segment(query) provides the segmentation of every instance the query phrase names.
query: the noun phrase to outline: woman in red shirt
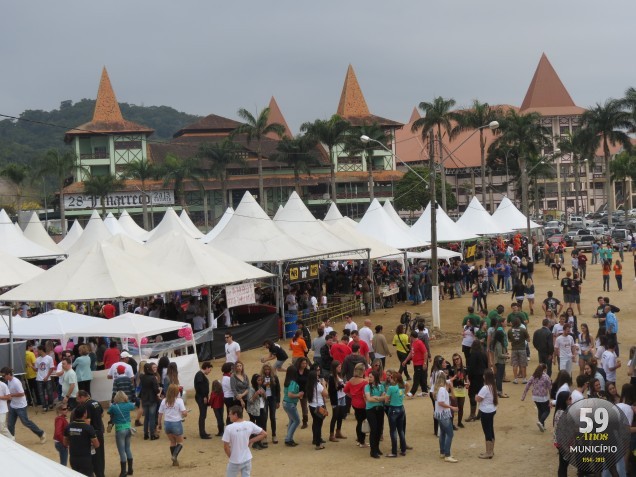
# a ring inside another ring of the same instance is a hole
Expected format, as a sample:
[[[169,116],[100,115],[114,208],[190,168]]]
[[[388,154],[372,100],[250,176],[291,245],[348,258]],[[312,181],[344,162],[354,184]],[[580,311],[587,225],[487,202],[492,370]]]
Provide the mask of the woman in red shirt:
[[[345,384],[344,393],[350,397],[357,424],[356,427],[356,432],[358,447],[367,448],[370,446],[365,443],[366,434],[362,432],[362,425],[366,417],[366,405],[364,389],[368,382],[363,376],[366,368],[364,364],[360,363],[355,366],[352,379]]]

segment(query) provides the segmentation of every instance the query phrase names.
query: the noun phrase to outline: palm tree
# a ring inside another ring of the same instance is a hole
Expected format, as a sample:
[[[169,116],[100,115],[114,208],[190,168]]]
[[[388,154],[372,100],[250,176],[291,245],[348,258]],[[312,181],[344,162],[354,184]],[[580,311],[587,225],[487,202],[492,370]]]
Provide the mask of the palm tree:
[[[277,152],[272,155],[271,159],[278,162],[282,162],[293,168],[296,193],[302,197],[302,192],[300,182],[300,172],[311,174],[311,166],[315,165],[319,163],[316,149],[317,140],[309,135],[299,135],[294,138],[284,137],[279,143],[277,147]]]
[[[540,208],[541,191],[545,189],[538,186],[538,178],[551,178],[555,176],[555,169],[548,162],[548,158],[544,156],[530,156],[526,164],[531,178],[530,185],[533,187],[528,192],[533,192],[534,206],[534,214],[537,215]],[[517,179],[520,179],[520,174],[517,174]]]
[[[592,108],[584,112],[582,116],[582,122],[585,127],[589,128],[596,138],[594,143],[595,149],[602,145],[605,165],[605,192],[607,199],[608,226],[612,224],[612,216],[614,209],[614,199],[611,189],[611,170],[610,165],[611,157],[609,145],[621,144],[627,151],[631,151],[631,144],[629,136],[625,131],[633,128],[634,124],[631,119],[630,113],[624,110],[624,101],[613,99],[609,99],[602,105],[598,103]]]
[[[135,179],[140,180],[141,184],[143,216],[143,223],[144,229],[148,230],[149,226],[147,204],[146,181],[155,177],[156,175],[156,166],[144,158],[132,161],[123,165],[121,176],[123,178]]]
[[[222,192],[222,203],[224,211],[228,208],[228,166],[232,164],[241,165],[246,164],[245,155],[241,150],[237,144],[228,139],[221,142],[200,144],[198,155],[201,159],[209,160],[209,174],[213,177],[220,181]]]
[[[361,154],[366,163],[368,178],[368,185],[371,203],[374,199],[373,159],[376,152],[379,148],[377,141],[383,144],[387,143],[387,137],[383,129],[376,123],[370,125],[364,124],[360,126],[352,128],[352,133],[347,136],[344,149],[347,154],[356,156]],[[373,140],[364,142],[359,139],[363,134]]]
[[[421,130],[422,139],[427,141],[430,131],[436,131],[439,150],[439,157],[441,169],[442,207],[446,211],[446,183],[443,165],[443,157],[442,130],[447,134],[450,140],[454,137],[453,122],[460,123],[460,114],[452,110],[456,103],[454,99],[446,99],[441,96],[434,98],[433,102],[422,102],[418,105],[421,110],[425,116],[415,121],[412,126],[412,133]],[[434,152],[434,147],[431,147],[431,152]],[[433,156],[430,161],[434,161]]]
[[[66,236],[66,223],[65,212],[64,189],[67,179],[72,176],[73,170],[76,164],[77,159],[75,154],[72,150],[67,150],[62,153],[54,149],[48,151],[42,159],[39,167],[37,171],[37,176],[51,176],[55,179],[59,193],[60,220],[61,222],[62,236]]]
[[[531,158],[540,156],[542,148],[549,145],[549,136],[547,130],[539,124],[540,117],[539,113],[519,114],[514,110],[509,110],[501,120],[501,129],[502,133],[490,146],[490,150],[509,151],[508,158],[517,159],[521,179],[522,191],[522,203],[523,213],[527,216],[529,212],[528,199],[528,162]]]
[[[278,123],[269,123],[270,108],[265,108],[255,118],[247,109],[241,108],[237,113],[239,117],[246,122],[234,130],[231,137],[241,134],[245,134],[248,146],[254,140],[257,144],[256,148],[258,169],[259,203],[264,209],[266,206],[266,199],[264,191],[261,146],[263,137],[270,133],[274,133],[282,138],[285,132],[284,126]]]
[[[95,175],[89,172],[89,176],[84,182],[84,192],[89,195],[100,198],[102,213],[104,219],[106,216],[106,198],[108,194],[118,189],[123,185],[123,181],[112,174],[100,175]]]
[[[200,158],[195,156],[184,159],[173,154],[168,154],[165,159],[162,167],[158,168],[155,172],[156,176],[163,178],[164,186],[173,181],[175,191],[179,199],[182,209],[188,210],[186,201],[185,188],[185,181],[192,181],[196,186],[202,189],[202,184],[200,179],[206,176],[207,172],[202,169]],[[203,192],[204,204],[204,213],[207,217],[207,212],[206,201],[207,195]]]
[[[479,129],[479,138],[481,158],[481,173],[482,195],[482,204],[486,204],[486,196],[487,192],[486,183],[486,156],[485,152],[486,146],[486,140],[484,136],[484,130],[483,126],[494,121],[499,121],[502,115],[502,111],[500,108],[492,107],[487,103],[482,103],[475,99],[471,108],[459,112],[459,123],[454,129],[454,134],[463,131]],[[491,203],[491,208],[494,206]]]
[[[630,132],[636,132],[636,88],[630,87],[625,91],[625,96],[622,100],[622,104],[629,110],[631,117],[632,127],[630,128]]]
[[[22,207],[22,202],[24,190],[30,176],[30,169],[26,166],[22,164],[10,163],[0,170],[0,176],[5,178],[14,185],[16,198],[16,211],[18,218],[19,218]]]
[[[343,143],[350,131],[351,124],[337,115],[333,115],[329,120],[322,120],[318,119],[313,122],[306,122],[301,125],[300,130],[306,133],[320,142],[327,148],[330,162],[330,178],[331,200],[337,204],[336,171],[336,159],[334,156],[334,150],[337,145]]]
[[[558,143],[558,147],[562,153],[571,155],[573,161],[575,177],[575,189],[576,193],[575,206],[575,213],[579,217],[579,199],[581,194],[580,185],[580,166],[582,161],[592,161],[595,155],[595,134],[588,128],[581,128],[562,137]],[[567,197],[566,199],[566,209],[567,207]]]
[[[636,156],[633,155],[627,152],[623,152],[615,157],[615,159],[611,162],[610,166],[612,174],[612,181],[622,181],[623,201],[624,199],[623,207],[625,215],[625,219],[627,219],[628,211],[631,207],[628,201],[629,197],[627,193],[627,181],[628,177],[632,182],[636,181]]]

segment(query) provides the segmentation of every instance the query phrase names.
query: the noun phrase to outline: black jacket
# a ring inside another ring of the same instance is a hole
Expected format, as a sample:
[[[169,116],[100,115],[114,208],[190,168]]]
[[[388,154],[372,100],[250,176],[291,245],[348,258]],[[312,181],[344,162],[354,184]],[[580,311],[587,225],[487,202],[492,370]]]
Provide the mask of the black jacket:
[[[541,354],[547,355],[551,355],[554,353],[554,349],[553,336],[551,331],[547,328],[542,326],[534,332],[532,342],[535,349]]]
[[[152,403],[156,403],[158,401],[159,387],[158,381],[154,375],[142,374],[140,377],[140,392],[139,397],[144,404]]]
[[[199,399],[207,398],[210,394],[210,385],[209,381],[207,377],[203,372],[204,371],[199,370],[195,375],[194,380],[195,398]]]

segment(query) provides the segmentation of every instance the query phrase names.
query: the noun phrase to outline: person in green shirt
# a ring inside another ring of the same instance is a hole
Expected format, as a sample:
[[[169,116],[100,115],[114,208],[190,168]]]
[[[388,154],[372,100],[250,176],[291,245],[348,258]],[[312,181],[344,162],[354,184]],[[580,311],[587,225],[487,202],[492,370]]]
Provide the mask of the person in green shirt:
[[[370,456],[374,458],[380,458],[381,453],[379,446],[384,427],[384,412],[385,388],[381,382],[381,374],[377,371],[373,371],[368,375],[369,382],[364,389],[366,404],[366,415],[370,430],[370,436],[369,440],[370,448]]]
[[[391,453],[386,457],[397,457],[397,446],[399,437],[401,455],[406,455],[407,446],[405,436],[405,412],[403,404],[404,398],[409,389],[409,385],[404,383],[401,374],[394,372],[387,376],[387,381],[389,386],[386,392],[385,399],[387,403],[391,442]]]
[[[495,309],[490,311],[487,316],[486,320],[488,324],[488,328],[492,327],[496,320],[502,318],[505,309],[503,305],[498,305]]]
[[[507,317],[506,322],[508,326],[512,326],[514,318],[519,318],[521,324],[527,326],[529,320],[527,315],[524,311],[520,310],[518,303],[515,302],[511,304],[512,311]]]
[[[300,398],[304,397],[304,392],[300,391],[298,381],[298,374],[295,366],[289,366],[286,371],[283,394],[283,407],[289,418],[289,422],[287,434],[285,440],[285,446],[294,447],[298,445],[293,439],[294,433],[299,425],[300,423],[300,419],[297,408],[297,404]]]
[[[470,306],[467,308],[468,314],[463,319],[462,323],[462,327],[463,327],[470,322],[473,327],[477,328],[480,326],[481,320],[480,316],[476,314],[475,313],[474,307]]]
[[[130,442],[132,434],[130,413],[135,410],[135,405],[129,401],[126,393],[122,391],[118,391],[115,395],[112,403],[108,410],[111,417],[112,424],[114,424],[116,433],[115,438],[120,458],[120,469],[121,467],[120,477],[133,474],[133,455],[131,449]]]

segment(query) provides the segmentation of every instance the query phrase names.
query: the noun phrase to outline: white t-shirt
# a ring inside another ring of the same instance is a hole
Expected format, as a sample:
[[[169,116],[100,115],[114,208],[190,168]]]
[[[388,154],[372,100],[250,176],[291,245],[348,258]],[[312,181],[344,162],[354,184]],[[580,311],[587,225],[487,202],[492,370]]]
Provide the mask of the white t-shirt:
[[[350,330],[358,330],[358,328],[357,324],[353,321],[350,323],[346,323],[344,328]]]
[[[555,344],[555,348],[559,348],[559,358],[562,360],[571,360],[573,355],[573,348],[575,345],[574,340],[571,335],[560,335],[556,340]]]
[[[20,380],[14,377],[7,384],[10,394],[24,394],[24,389]],[[10,407],[14,409],[21,409],[27,407],[27,402],[26,395],[19,397],[13,397],[10,402]]]
[[[494,398],[491,391],[489,386],[484,385],[479,391],[478,395],[484,399],[479,403],[479,411],[486,413],[493,413],[498,409],[494,403]]]
[[[556,323],[553,327],[553,328],[552,332],[555,338],[561,335],[563,331],[563,325],[559,324],[561,323]]]
[[[165,397],[162,401],[159,408],[159,413],[164,415],[165,422],[180,422],[182,419],[182,412],[186,410],[184,403],[182,399],[178,397],[172,406],[167,406]]]
[[[448,408],[443,407],[438,403],[444,403],[450,406],[450,399],[449,394],[446,387],[439,387],[437,394],[435,404],[434,414],[436,418],[443,417],[449,417],[452,415],[452,411]]]
[[[117,362],[112,365],[109,370],[108,375],[114,379],[118,377],[119,375],[118,371],[117,370],[118,366],[124,366],[126,369],[124,375],[125,376],[131,378],[135,377],[134,376],[133,369],[131,368],[133,367],[128,364],[123,362]]]
[[[602,366],[605,372],[606,376],[606,381],[612,382],[616,382],[616,370],[611,371],[610,368],[615,368],[616,364],[616,354],[610,350],[606,350],[602,355],[601,360]]]
[[[324,389],[322,385],[323,384],[317,383],[316,386],[312,400],[307,404],[312,407],[317,407],[324,406],[324,399],[322,395],[323,389]]]
[[[222,441],[230,444],[231,449],[231,453],[228,461],[233,464],[241,464],[249,461],[253,458],[249,448],[249,440],[251,435],[259,434],[264,430],[250,421],[244,421],[240,422],[236,422],[226,426],[223,434]]]
[[[324,329],[324,335],[322,336],[325,336],[332,332],[333,331],[333,327],[331,326],[326,326]]]
[[[360,339],[364,341],[364,342],[368,345],[370,353],[374,351],[372,344],[373,334],[372,330],[369,327],[365,326],[359,330],[359,335]]]
[[[48,355],[38,356],[36,359],[35,365],[37,369],[37,373],[36,378],[37,381],[44,381],[48,374],[50,369],[55,367],[52,357]]]
[[[623,403],[619,403],[615,405],[625,414],[625,415],[630,426],[633,421],[634,416],[634,412],[631,406],[627,404]]]
[[[10,394],[8,386],[4,383],[5,382],[0,381],[0,397],[6,396]],[[6,400],[0,400],[0,414],[4,414],[8,413],[8,401]]]
[[[75,398],[79,390],[78,385],[77,376],[74,370],[70,369],[69,370],[64,372],[64,373],[60,379],[62,387],[62,392],[64,397],[66,397],[70,388],[71,384],[75,385],[69,397],[71,398]]]
[[[312,295],[310,298],[310,306],[311,308],[314,312],[318,310],[318,304],[317,299],[316,297]]]
[[[571,394],[571,399],[573,404],[574,403],[580,400],[584,399],[584,395],[577,389],[574,389]]]
[[[235,363],[239,360],[238,359],[237,352],[240,352],[240,346],[235,340],[231,343],[225,343],[226,362]]]
[[[221,380],[221,382],[224,398],[234,398],[234,394],[231,387],[231,377],[229,376],[223,376]]]

